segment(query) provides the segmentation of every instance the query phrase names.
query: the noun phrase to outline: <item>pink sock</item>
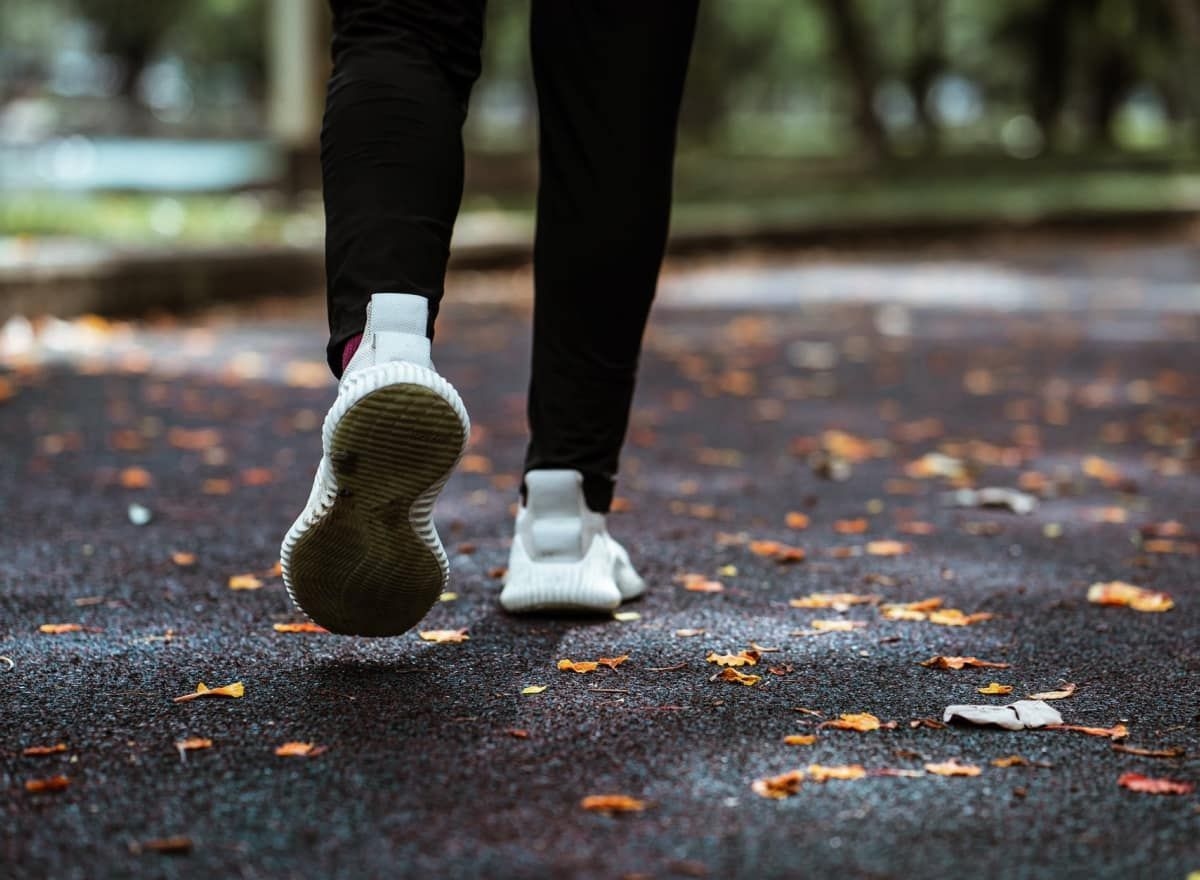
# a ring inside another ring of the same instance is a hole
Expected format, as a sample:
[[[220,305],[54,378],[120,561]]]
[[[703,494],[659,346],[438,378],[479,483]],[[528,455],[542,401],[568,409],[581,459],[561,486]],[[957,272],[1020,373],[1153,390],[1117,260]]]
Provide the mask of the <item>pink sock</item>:
[[[359,347],[362,339],[362,334],[360,333],[348,339],[345,343],[342,352],[342,369],[345,370]]]

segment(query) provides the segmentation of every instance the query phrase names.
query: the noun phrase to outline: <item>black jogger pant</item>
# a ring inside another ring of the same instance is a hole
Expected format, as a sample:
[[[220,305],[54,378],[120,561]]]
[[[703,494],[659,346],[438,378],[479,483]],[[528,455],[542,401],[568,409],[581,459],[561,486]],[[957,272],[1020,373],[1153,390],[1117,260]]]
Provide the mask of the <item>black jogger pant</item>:
[[[676,123],[699,0],[533,0],[531,30],[533,69],[538,98],[540,166],[535,247],[534,339],[528,413],[531,436],[524,468],[573,468],[582,472],[589,507],[607,511],[628,418],[642,338],[664,250],[670,206]],[[452,230],[464,184],[462,130],[471,87],[479,74],[485,0],[330,0],[334,15],[333,60],[321,141],[326,218],[331,367],[339,373],[344,342],[364,329],[366,304],[374,291],[417,293],[430,298],[430,337],[442,292]]]

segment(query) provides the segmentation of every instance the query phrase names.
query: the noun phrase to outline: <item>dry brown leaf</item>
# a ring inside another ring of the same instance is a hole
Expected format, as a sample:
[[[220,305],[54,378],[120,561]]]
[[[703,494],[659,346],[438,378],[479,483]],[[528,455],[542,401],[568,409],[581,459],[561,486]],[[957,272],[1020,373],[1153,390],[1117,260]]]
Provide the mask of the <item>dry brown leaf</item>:
[[[1111,748],[1116,751],[1143,757],[1170,759],[1180,758],[1186,756],[1186,750],[1180,747],[1173,747],[1165,749],[1150,749],[1131,746],[1119,743],[1112,743]]]
[[[784,737],[783,744],[795,746],[805,746],[814,744],[818,738],[814,735],[810,734],[806,735],[798,734],[792,734]]]
[[[76,623],[61,623],[57,624],[43,624],[39,626],[38,631],[44,634],[64,634],[84,631],[84,627],[80,624]]]
[[[199,683],[195,691],[175,698],[173,701],[178,703],[191,701],[203,697],[216,697],[239,698],[244,697],[244,684],[239,681],[231,684],[213,689],[208,688],[203,682]]]
[[[754,792],[762,797],[774,799],[783,799],[795,794],[800,790],[804,777],[804,771],[797,769],[777,776],[758,779],[753,781],[751,787]]]
[[[820,728],[831,727],[837,729],[853,730],[863,732],[878,730],[882,726],[879,718],[869,713],[853,713],[849,714],[841,714],[838,719],[831,720],[821,723]]]
[[[1187,795],[1192,793],[1196,787],[1194,783],[1161,778],[1148,777],[1138,773],[1125,773],[1119,777],[1118,782],[1120,786],[1136,792],[1142,793],[1168,795]]]
[[[810,524],[810,518],[803,512],[788,512],[785,518],[785,524],[790,528],[797,530],[802,530],[807,528]]]
[[[646,802],[623,794],[609,794],[605,795],[589,795],[581,800],[580,805],[584,810],[611,814],[622,813],[640,812],[645,810],[647,806]]]
[[[988,686],[975,689],[978,693],[986,695],[1006,695],[1012,692],[1014,686],[1008,685],[1004,685],[997,682],[991,682]]]
[[[618,657],[611,658],[599,657],[596,662],[600,665],[607,667],[610,669],[614,670],[629,659],[629,655],[625,654]]]
[[[864,767],[857,764],[828,766],[816,764],[811,764],[807,769],[807,775],[812,781],[820,783],[830,780],[852,780],[865,777],[867,773]]]
[[[911,549],[911,545],[906,543],[893,540],[879,540],[868,542],[866,546],[866,551],[869,555],[878,556],[892,556],[901,555],[909,553]]]
[[[1087,593],[1088,601],[1095,604],[1115,606],[1126,606],[1138,611],[1147,612],[1165,612],[1174,607],[1173,599],[1166,593],[1152,591],[1119,581],[1092,584]]]
[[[591,661],[582,661],[578,662],[567,659],[560,659],[557,663],[557,668],[561,671],[569,671],[581,674],[593,672],[598,668],[598,663]]]
[[[807,556],[803,549],[771,540],[753,540],[748,545],[751,552],[759,556],[772,559],[780,563],[789,563],[803,561]]]
[[[432,630],[418,631],[419,638],[425,641],[436,643],[449,643],[456,644],[469,640],[468,632],[466,628],[451,630]]]
[[[68,746],[62,742],[49,746],[33,746],[27,747],[22,750],[22,755],[28,757],[33,757],[46,756],[61,753],[68,751]]]
[[[704,574],[687,573],[680,576],[677,580],[681,580],[685,589],[692,592],[711,593],[717,593],[724,591],[724,586],[721,582],[707,578]]]
[[[1019,766],[1030,766],[1030,762],[1022,756],[1016,754],[994,759],[990,762],[992,766],[1000,768],[1007,768]]]
[[[1031,695],[1026,699],[1033,700],[1056,700],[1068,698],[1074,694],[1077,689],[1077,685],[1073,683],[1064,683],[1059,690],[1043,692]]]
[[[519,739],[528,739],[530,735],[528,730],[517,728],[510,728],[505,731],[511,737]]]
[[[930,773],[941,776],[964,776],[969,777],[978,776],[983,772],[981,768],[975,765],[961,763],[953,758],[945,762],[935,763],[926,763],[923,768]]]
[[[128,489],[144,489],[153,486],[153,478],[149,471],[140,467],[128,467],[121,471],[119,477],[119,482],[122,487]]]
[[[910,520],[898,523],[896,530],[903,534],[917,536],[926,536],[934,534],[937,532],[936,526],[929,522],[914,520]]]
[[[56,792],[64,790],[70,785],[70,779],[64,775],[56,775],[48,778],[27,780],[24,784],[25,790],[32,793],[45,792]]]
[[[866,627],[867,623],[865,621],[853,620],[828,620],[820,619],[811,621],[809,625],[812,630],[818,633],[833,632],[847,632]]]
[[[183,567],[194,565],[196,561],[195,554],[187,552],[174,552],[171,557],[174,564]]]
[[[190,838],[183,836],[175,836],[166,838],[154,839],[131,844],[130,849],[135,855],[144,852],[153,852],[163,854],[183,854],[191,851],[193,844]]]
[[[274,750],[275,755],[283,757],[315,757],[327,751],[328,747],[323,745],[318,746],[314,743],[308,742],[302,742],[290,741],[279,746]]]
[[[881,601],[882,597],[875,594],[859,595],[861,594],[842,593],[816,592],[800,598],[789,600],[789,605],[796,608],[817,609],[831,609],[841,611],[847,610],[851,606],[863,604],[875,604]]]
[[[303,621],[305,622],[283,623],[275,623],[273,626],[274,631],[281,633],[312,633],[316,634],[327,633],[330,631],[311,621]]]
[[[733,668],[724,668],[717,676],[720,680],[728,682],[736,682],[746,686],[755,686],[760,680],[760,676],[756,675],[744,674]]]
[[[214,742],[211,739],[199,737],[192,737],[175,742],[175,748],[182,753],[188,751],[201,750],[211,748]]]
[[[941,607],[944,600],[940,597],[932,597],[927,599],[906,603],[899,603],[885,604],[880,607],[880,613],[885,619],[892,620],[921,621],[928,619],[929,612]]]
[[[1106,728],[1061,724],[1045,725],[1045,729],[1063,730],[1077,732],[1092,736],[1107,737],[1114,740],[1126,738],[1129,732],[1127,726],[1123,724],[1118,724],[1111,728]]]
[[[228,581],[228,587],[233,590],[243,591],[248,590],[257,590],[263,586],[263,581],[253,574],[248,573],[231,576]]]
[[[736,654],[718,654],[711,651],[706,657],[706,662],[713,663],[725,667],[755,666],[761,657],[757,651],[749,650],[744,650]]]
[[[1005,669],[1010,667],[1009,663],[987,661],[981,660],[973,656],[963,657],[937,655],[919,664],[923,666],[951,670],[960,670],[966,667],[971,667]]]
[[[865,518],[855,518],[853,519],[840,519],[835,521],[833,525],[834,531],[838,534],[861,534],[866,532],[869,527],[869,521]]]
[[[995,615],[985,612],[979,612],[967,614],[958,609],[951,608],[935,610],[929,613],[928,617],[929,623],[948,626],[966,626],[992,619]]]
[[[1123,481],[1124,477],[1119,468],[1114,464],[1096,456],[1088,456],[1083,459],[1081,466],[1083,473],[1088,476],[1099,480],[1107,486],[1114,486]]]

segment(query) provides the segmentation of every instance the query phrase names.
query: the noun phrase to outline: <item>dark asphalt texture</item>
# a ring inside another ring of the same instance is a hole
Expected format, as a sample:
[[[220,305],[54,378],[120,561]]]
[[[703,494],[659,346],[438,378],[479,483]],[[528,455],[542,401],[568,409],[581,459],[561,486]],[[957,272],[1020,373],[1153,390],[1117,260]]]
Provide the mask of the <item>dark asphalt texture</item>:
[[[0,369],[14,393],[0,408],[0,657],[0,723],[0,875],[7,877],[520,877],[1171,878],[1200,870],[1200,795],[1152,796],[1117,787],[1125,771],[1200,784],[1200,566],[1194,552],[1200,509],[1196,454],[1200,325],[1194,309],[1177,313],[1101,307],[1067,313],[849,306],[690,308],[678,302],[654,315],[619,496],[629,503],[611,522],[651,586],[633,621],[507,617],[496,605],[522,444],[529,315],[525,306],[448,302],[434,358],[463,394],[477,428],[472,469],[453,478],[438,510],[458,599],[437,604],[422,628],[468,628],[462,645],[274,633],[272,623],[297,620],[273,567],[280,538],[307,495],[331,388],[289,361],[321,361],[320,304],[307,300],[291,314],[248,309],[97,334],[92,353],[45,365]],[[1014,685],[1013,699],[1073,681],[1077,694],[1054,704],[1069,724],[1129,726],[1131,746],[1187,749],[1175,760],[1116,753],[1106,739],[1071,732],[909,727],[955,702],[1004,703],[974,691],[992,680]],[[944,446],[978,462],[977,485],[1015,486],[1024,471],[1066,476],[1064,491],[1029,516],[942,506],[943,480],[912,480],[917,495],[893,494],[908,462]],[[868,605],[840,614],[789,607],[788,600],[816,591],[880,592],[888,602],[944,596],[949,606],[996,615],[969,628],[884,620]],[[952,758],[982,766],[982,775],[810,782],[787,801],[765,800],[750,791],[753,779],[815,764],[911,769]],[[819,479],[807,464],[805,440],[829,428],[889,443],[841,483]],[[1119,579],[1172,594],[1177,607],[1161,615],[1088,604],[1088,584]],[[707,651],[739,651],[753,642],[781,650],[764,656],[757,687],[711,680]],[[899,723],[893,731],[820,730],[815,746],[784,746],[782,737],[852,711]],[[808,561],[781,566],[722,536],[741,534],[805,547]],[[606,817],[579,808],[585,795],[623,792],[649,802],[643,813]],[[1146,553],[1136,539],[1141,525],[1181,521],[1180,553]],[[935,653],[1009,662],[1011,669],[938,671],[917,665]],[[829,551],[891,537],[912,543],[909,555],[835,557]],[[171,702],[200,683],[245,682],[245,698]],[[557,660],[627,655],[624,666],[587,675],[556,671]],[[815,618],[867,620],[863,630],[793,636]],[[192,840],[187,854],[137,853],[137,843],[179,835]],[[720,578],[723,594],[689,593],[674,579],[687,571]],[[1121,481],[1110,486],[1080,471],[1088,454],[1116,465]],[[315,758],[275,757],[275,746],[298,739],[329,747]],[[27,793],[24,782],[63,773],[71,779],[64,792]],[[136,465],[153,475],[149,488],[122,488],[119,473]],[[865,535],[835,534],[836,519],[867,516]],[[995,768],[990,761],[1014,753],[1051,766]],[[261,590],[231,591],[230,575],[263,574]],[[175,741],[211,737],[214,747],[179,757]],[[43,635],[38,625],[67,621],[97,630]],[[22,749],[61,742],[68,753],[26,758]],[[933,523],[933,535],[900,534],[903,519]],[[149,525],[133,525],[126,511],[136,501],[154,514]],[[1127,522],[1093,522],[1094,510],[1124,508]],[[807,531],[784,527],[789,510],[810,515]],[[211,479],[229,479],[230,494],[206,494]],[[176,565],[173,552],[195,553],[195,565]],[[213,427],[219,437],[171,433]]]

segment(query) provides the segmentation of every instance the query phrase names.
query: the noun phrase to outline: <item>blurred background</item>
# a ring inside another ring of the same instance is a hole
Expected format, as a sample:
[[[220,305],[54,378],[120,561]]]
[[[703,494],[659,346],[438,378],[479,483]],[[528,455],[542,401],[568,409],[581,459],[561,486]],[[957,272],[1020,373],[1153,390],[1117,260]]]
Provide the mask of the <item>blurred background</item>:
[[[675,231],[704,240],[803,236],[816,230],[887,230],[918,225],[940,235],[969,224],[997,225],[1187,213],[1200,206],[1200,0],[758,0],[736,3],[704,2],[682,120]],[[328,15],[322,0],[6,0],[0,7],[0,271],[24,267],[77,266],[117,254],[193,252],[196,247],[319,250],[322,232],[316,148],[328,61]],[[475,91],[467,131],[469,170],[459,244],[526,253],[535,183],[535,105],[527,54],[528,2],[495,0],[490,4],[484,73]],[[6,310],[35,296],[25,279]],[[284,281],[310,278],[312,260]]]

